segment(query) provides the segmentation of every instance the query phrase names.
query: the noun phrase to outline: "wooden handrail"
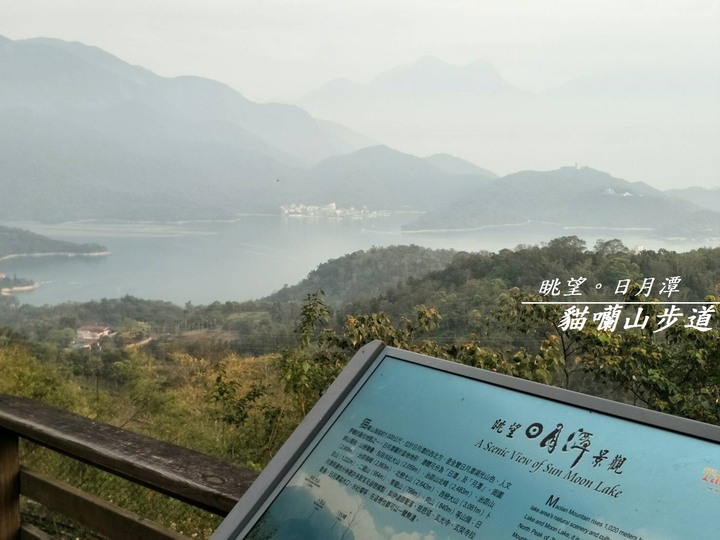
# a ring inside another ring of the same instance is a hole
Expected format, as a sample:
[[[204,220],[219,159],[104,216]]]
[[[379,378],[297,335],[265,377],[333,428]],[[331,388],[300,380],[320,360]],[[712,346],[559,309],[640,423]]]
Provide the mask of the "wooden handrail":
[[[30,399],[0,394],[0,501],[0,519],[8,506],[13,504],[12,486],[20,486],[20,473],[16,461],[12,461],[12,448],[17,448],[17,437],[28,440],[128,480],[221,516],[226,515],[258,475],[255,471],[172,444],[163,442],[46,405]],[[0,525],[0,540],[4,530]]]
[[[124,509],[111,504],[95,496],[85,493],[78,489],[50,478],[45,475],[21,468],[20,477],[20,490],[23,495],[49,509],[68,517],[93,531],[106,537],[139,540],[186,540],[187,537],[154,523]]]

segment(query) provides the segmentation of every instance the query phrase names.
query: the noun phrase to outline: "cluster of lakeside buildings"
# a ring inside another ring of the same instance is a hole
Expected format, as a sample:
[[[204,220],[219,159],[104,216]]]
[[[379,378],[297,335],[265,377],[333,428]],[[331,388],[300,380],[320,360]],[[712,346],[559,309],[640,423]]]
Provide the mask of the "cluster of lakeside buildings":
[[[338,207],[335,202],[324,205],[308,205],[300,203],[296,203],[281,206],[281,210],[284,216],[293,217],[312,217],[335,218],[345,218],[358,219],[384,217],[389,216],[391,212],[385,211],[370,211],[364,206],[360,209],[353,207],[346,208]]]

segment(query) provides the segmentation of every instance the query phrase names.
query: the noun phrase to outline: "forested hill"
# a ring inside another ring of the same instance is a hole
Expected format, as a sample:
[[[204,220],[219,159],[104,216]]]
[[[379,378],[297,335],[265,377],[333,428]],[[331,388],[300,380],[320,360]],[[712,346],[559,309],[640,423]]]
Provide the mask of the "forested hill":
[[[446,339],[472,332],[485,336],[490,342],[503,342],[508,335],[506,325],[498,323],[493,314],[499,309],[501,295],[515,286],[528,293],[538,293],[543,281],[559,280],[559,287],[565,292],[569,278],[585,278],[581,290],[580,300],[619,301],[615,292],[620,280],[642,283],[645,279],[654,280],[649,296],[656,298],[666,278],[680,277],[679,287],[670,300],[702,302],[708,295],[720,295],[720,248],[703,248],[684,253],[663,250],[632,252],[618,240],[600,241],[591,249],[578,236],[556,238],[542,246],[527,246],[513,250],[505,249],[497,253],[458,253],[446,268],[419,278],[413,278],[392,288],[378,297],[357,301],[345,308],[345,313],[370,313],[382,311],[393,319],[413,313],[416,306],[423,305],[436,307],[442,316],[442,322],[436,333]]]
[[[69,254],[80,254],[99,253],[106,252],[107,248],[96,243],[80,244],[66,241],[56,240],[22,229],[10,227],[0,226],[0,259],[12,255],[58,253]]]
[[[376,297],[388,289],[406,281],[412,277],[419,278],[428,273],[444,269],[450,263],[457,252],[453,250],[437,250],[412,245],[408,246],[392,246],[384,248],[374,247],[368,250],[361,250],[326,262],[320,265],[298,284],[284,288],[270,296],[267,300],[284,302],[305,300],[306,296],[320,290],[324,291],[326,301],[333,306],[340,306],[350,302]]]

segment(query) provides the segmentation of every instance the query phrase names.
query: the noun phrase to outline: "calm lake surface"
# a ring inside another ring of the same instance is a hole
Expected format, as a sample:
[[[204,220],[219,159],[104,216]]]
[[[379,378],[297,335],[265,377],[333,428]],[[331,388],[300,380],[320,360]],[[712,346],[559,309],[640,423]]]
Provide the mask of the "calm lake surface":
[[[172,223],[150,222],[137,223],[85,221],[51,225],[34,222],[4,222],[3,225],[23,228],[52,238],[83,243],[94,242],[106,246],[112,254],[104,257],[47,257],[19,258],[0,261],[0,273],[32,279],[41,285],[37,290],[16,295],[20,302],[35,305],[56,304],[68,301],[85,301],[129,295],[149,299],[166,300],[180,305],[256,299],[298,282],[323,262],[362,249],[380,246],[416,244],[425,247],[472,251],[497,251],[523,244],[539,244],[560,236],[576,234],[585,240],[590,249],[598,238],[621,238],[628,247],[642,245],[649,250],[663,248],[683,251],[702,246],[643,237],[642,232],[622,233],[615,231],[592,230],[585,234],[535,225],[496,228],[470,232],[406,234],[401,232],[401,225],[414,219],[416,215],[396,214],[391,216],[361,219],[338,219],[253,215],[241,216],[232,221],[186,222]]]

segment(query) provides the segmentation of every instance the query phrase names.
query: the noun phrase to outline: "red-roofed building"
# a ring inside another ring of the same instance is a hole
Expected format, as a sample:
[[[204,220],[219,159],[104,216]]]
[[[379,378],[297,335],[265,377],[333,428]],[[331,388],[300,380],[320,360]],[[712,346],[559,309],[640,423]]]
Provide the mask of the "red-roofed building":
[[[76,343],[80,344],[81,343],[86,347],[90,347],[98,343],[102,337],[108,336],[112,333],[110,327],[96,324],[94,325],[86,325],[80,326],[77,330],[77,334]]]

